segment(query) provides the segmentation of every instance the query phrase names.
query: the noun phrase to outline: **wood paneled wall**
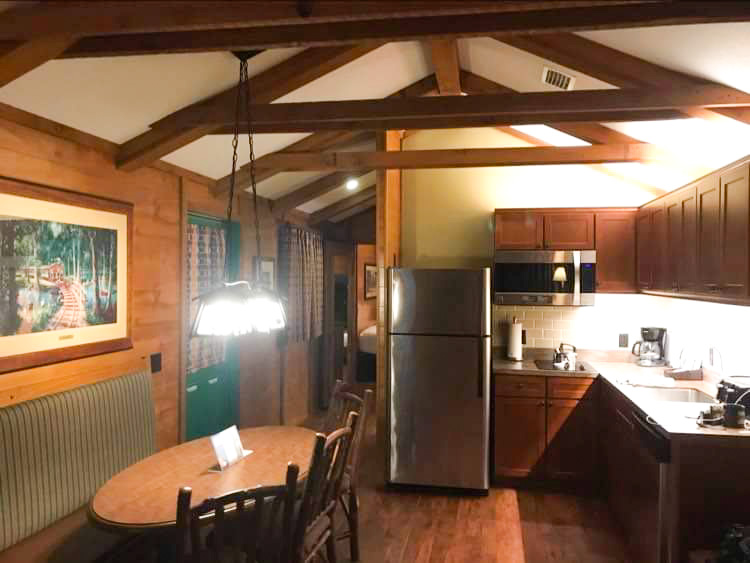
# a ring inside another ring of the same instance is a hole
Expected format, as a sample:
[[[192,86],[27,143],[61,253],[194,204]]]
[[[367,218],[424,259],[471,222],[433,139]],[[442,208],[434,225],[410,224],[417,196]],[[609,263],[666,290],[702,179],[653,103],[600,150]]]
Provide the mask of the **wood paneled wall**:
[[[384,479],[387,478],[387,422],[386,401],[387,383],[386,360],[386,327],[387,309],[386,272],[387,268],[400,265],[401,247],[401,170],[377,170],[376,189],[376,257],[378,269],[377,316],[378,338],[376,378],[376,449],[378,457],[383,460]],[[397,151],[401,149],[401,133],[397,131],[388,131],[384,133],[378,133],[376,139],[377,150]]]
[[[226,198],[215,199],[195,174],[180,175],[165,164],[129,172],[118,171],[113,164],[113,144],[79,132],[83,144],[47,133],[40,129],[0,118],[0,176],[133,203],[134,221],[132,328],[134,347],[129,350],[0,375],[0,407],[148,367],[150,354],[162,353],[162,371],[152,377],[157,421],[157,448],[169,447],[179,441],[181,390],[180,363],[182,308],[182,239],[184,212],[188,210],[223,217],[226,212]],[[310,413],[311,350],[305,343],[279,347],[274,336],[252,336],[242,345],[240,399],[241,425],[277,424],[281,410],[279,397],[285,397],[286,423],[294,423],[305,419]],[[247,198],[239,198],[237,206],[242,223],[243,273],[251,275],[251,258],[255,247],[252,230],[252,209]],[[277,221],[271,216],[267,202],[263,201],[261,217],[264,239],[263,253],[276,257]]]

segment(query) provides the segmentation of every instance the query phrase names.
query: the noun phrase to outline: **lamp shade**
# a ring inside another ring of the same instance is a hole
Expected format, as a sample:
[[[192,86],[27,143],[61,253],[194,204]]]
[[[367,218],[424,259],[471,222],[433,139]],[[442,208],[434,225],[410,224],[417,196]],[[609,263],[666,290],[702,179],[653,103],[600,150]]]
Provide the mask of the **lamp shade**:
[[[272,330],[283,329],[286,325],[286,315],[280,298],[275,292],[260,286],[252,287],[246,280],[232,283],[225,283],[224,286],[201,296],[198,310],[192,331],[192,336],[237,336],[254,332],[268,333]]]

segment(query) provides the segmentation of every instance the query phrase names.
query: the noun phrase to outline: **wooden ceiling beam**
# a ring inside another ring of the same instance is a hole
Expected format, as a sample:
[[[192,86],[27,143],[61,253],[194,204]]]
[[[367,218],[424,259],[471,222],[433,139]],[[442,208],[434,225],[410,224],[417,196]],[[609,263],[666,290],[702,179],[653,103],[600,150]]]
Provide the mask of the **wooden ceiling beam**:
[[[675,110],[690,107],[711,108],[745,106],[750,105],[750,94],[721,86],[710,85],[679,89],[659,89],[585,90],[570,92],[541,92],[440,97],[320,102],[257,104],[253,106],[254,123],[258,126],[277,126],[279,131],[287,131],[286,127],[304,127],[314,123],[329,122],[335,125],[355,122],[376,124],[372,129],[382,129],[381,122],[394,122],[390,129],[413,128],[408,121],[417,119],[441,121],[446,119],[483,118],[498,125],[515,124],[517,116],[539,116],[537,123],[549,121],[551,113],[566,116],[559,121],[607,121],[597,116],[594,120],[589,117],[609,112]],[[181,122],[183,126],[224,126],[234,123],[233,109],[224,105],[213,104],[188,114]],[[404,122],[403,126],[397,125],[400,120]],[[338,129],[349,129],[344,125]],[[456,122],[455,127],[463,126]]]
[[[281,152],[299,152],[328,150],[345,145],[351,145],[368,139],[374,135],[371,131],[358,131],[322,131],[311,135],[285,148]],[[390,95],[391,98],[414,97],[425,95],[437,89],[437,80],[434,73]],[[283,171],[265,167],[264,161],[265,155],[256,160],[257,168],[256,179],[258,183]],[[236,184],[241,190],[250,185],[250,174],[249,165],[246,164],[237,172]],[[230,176],[228,175],[217,181],[215,192],[216,196],[229,190]]]
[[[588,168],[622,182],[632,185],[649,193],[655,196],[663,195],[666,190],[621,174],[607,167],[603,164],[589,164]],[[499,127],[500,131],[510,136],[528,143],[534,146],[554,146],[536,137],[509,127]]]
[[[519,10],[500,2],[478,9],[454,7],[452,12],[441,10],[438,3],[432,3],[433,11],[401,13],[396,9],[361,15],[360,8],[340,7],[348,12],[322,20],[297,18],[293,21],[263,17],[258,20],[258,12],[243,15],[243,9],[227,2],[209,3],[188,10],[180,9],[179,3],[153,2],[160,10],[132,6],[140,10],[132,15],[106,11],[106,6],[90,8],[83,17],[73,9],[65,10],[56,5],[57,14],[38,6],[39,15],[26,14],[26,18],[4,16],[0,24],[0,39],[23,39],[61,28],[87,36],[72,48],[73,56],[122,53],[134,49],[142,53],[145,45],[154,52],[173,52],[264,49],[286,47],[304,47],[415,40],[424,40],[494,35],[508,37],[520,34],[546,33],[726,22],[750,21],[750,6],[743,2],[713,1],[709,7],[701,2],[654,2],[586,2],[526,3],[527,10]],[[264,9],[272,13],[274,3],[265,2]]]
[[[278,215],[282,215],[293,209],[344,185],[349,178],[356,177],[361,177],[370,170],[364,169],[358,169],[347,171],[338,171],[318,179],[310,183],[303,187],[272,201],[272,211]]]
[[[275,168],[283,168],[290,171],[329,171],[350,172],[373,169],[420,169],[564,164],[593,164],[615,162],[637,162],[659,160],[663,155],[658,148],[648,144],[618,144],[614,145],[596,145],[577,147],[548,147],[445,149],[405,151],[387,151],[328,153],[275,153],[269,156],[269,163]]]
[[[156,160],[214,131],[218,127],[206,125],[193,126],[182,124],[181,119],[186,115],[215,106],[234,108],[236,101],[236,87],[232,87],[207,99],[190,105],[163,118],[151,126],[150,130],[122,144],[116,159],[118,169],[133,170]],[[255,102],[268,103],[376,49],[377,45],[340,47],[308,49],[254,76],[250,80]]]
[[[477,15],[496,12],[513,12],[546,9],[559,9],[561,2],[550,1],[534,2],[451,1],[446,2],[406,1],[367,1],[352,3],[333,1],[300,2],[275,0],[274,2],[238,0],[188,1],[157,1],[142,3],[130,3],[108,0],[100,0],[93,4],[87,1],[53,1],[29,7],[21,5],[4,12],[0,27],[0,39],[26,40],[60,32],[69,32],[84,36],[107,36],[129,34],[207,30],[224,30],[251,27],[287,25],[291,26],[376,20],[393,20],[431,16]],[[646,0],[628,0],[616,2],[601,0],[566,2],[572,6],[585,7],[618,4],[639,4]]]
[[[328,220],[340,214],[348,211],[375,197],[376,193],[374,184],[373,185],[351,196],[336,202],[311,214],[309,221],[311,225],[316,225]]]
[[[74,42],[75,38],[66,34],[38,38],[25,42],[0,55],[0,87],[4,86],[37,67],[58,56]]]
[[[500,41],[538,56],[621,88],[637,88],[686,89],[717,84],[666,68],[579,36],[568,33],[556,33],[531,36],[495,37]],[[709,111],[750,124],[750,108],[714,108]],[[706,117],[706,115],[686,107],[682,111],[687,117]],[[725,86],[728,91],[733,90]]]
[[[456,39],[437,39],[429,41],[429,46],[431,58],[438,84],[438,90],[441,95],[461,95],[460,70],[458,56],[458,48]]]
[[[303,152],[328,150],[367,141],[374,138],[374,134],[369,131],[324,131],[312,134],[284,148],[281,152]],[[256,159],[256,184],[271,177],[282,171],[265,166],[267,154]],[[235,181],[235,190],[242,190],[250,186],[251,178],[249,162],[237,170]],[[231,175],[227,175],[217,181],[214,191],[214,195],[219,195],[227,192],[230,187],[230,179]]]
[[[366,200],[330,218],[330,222],[337,223],[344,220],[359,214],[371,208],[376,207],[377,203],[377,198],[374,196]]]

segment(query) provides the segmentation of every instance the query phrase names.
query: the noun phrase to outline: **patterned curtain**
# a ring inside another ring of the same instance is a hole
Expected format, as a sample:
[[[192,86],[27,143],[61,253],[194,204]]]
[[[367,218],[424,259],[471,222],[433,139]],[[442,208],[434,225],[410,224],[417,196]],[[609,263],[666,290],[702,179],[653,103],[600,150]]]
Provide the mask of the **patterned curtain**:
[[[292,341],[308,341],[322,335],[323,317],[323,285],[324,281],[323,270],[324,265],[323,248],[323,240],[320,234],[309,230],[287,224],[281,226],[279,242],[279,275],[280,289],[288,300],[287,308],[288,336]]]
[[[203,293],[220,286],[224,280],[224,267],[226,247],[226,232],[224,228],[189,223],[187,231],[187,286],[186,290],[189,307],[189,319],[188,334],[192,327],[198,308],[198,301],[193,300]],[[187,374],[225,361],[226,350],[225,341],[218,337],[189,337],[187,345]]]

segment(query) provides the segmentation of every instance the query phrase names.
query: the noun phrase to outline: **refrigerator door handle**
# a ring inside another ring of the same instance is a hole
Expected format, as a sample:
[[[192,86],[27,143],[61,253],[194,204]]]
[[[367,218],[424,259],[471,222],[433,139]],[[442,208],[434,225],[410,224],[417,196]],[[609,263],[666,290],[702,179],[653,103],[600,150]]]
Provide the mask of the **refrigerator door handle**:
[[[478,376],[478,398],[484,398],[484,392],[485,382],[489,380],[490,376],[491,356],[491,338],[480,338],[480,368]]]

